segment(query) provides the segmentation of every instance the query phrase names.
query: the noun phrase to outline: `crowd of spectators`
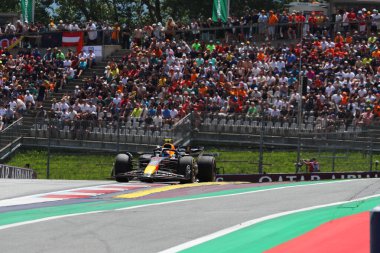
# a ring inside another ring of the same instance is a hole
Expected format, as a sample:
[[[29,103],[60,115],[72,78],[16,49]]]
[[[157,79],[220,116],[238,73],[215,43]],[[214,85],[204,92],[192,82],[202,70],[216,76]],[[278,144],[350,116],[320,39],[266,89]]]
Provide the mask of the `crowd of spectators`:
[[[293,121],[296,117],[299,104],[302,100],[302,108],[305,117],[314,117],[316,123],[323,122],[332,128],[337,124],[360,126],[368,126],[380,117],[380,38],[378,32],[378,19],[372,18],[379,15],[376,9],[365,15],[372,20],[364,31],[359,22],[349,22],[349,28],[345,27],[345,14],[357,20],[364,10],[339,12],[343,14],[341,24],[334,28],[333,32],[323,26],[313,26],[309,16],[307,29],[300,31],[301,39],[296,43],[281,43],[276,46],[271,41],[275,37],[292,36],[293,28],[289,23],[286,32],[278,27],[272,30],[267,22],[263,28],[267,41],[258,43],[253,37],[244,35],[238,41],[229,41],[228,37],[204,38],[192,27],[193,37],[191,41],[176,37],[179,26],[170,18],[162,28],[155,30],[158,24],[136,30],[127,43],[131,50],[120,60],[109,60],[102,75],[94,73],[91,78],[86,78],[81,86],[77,86],[72,94],[63,97],[61,101],[53,101],[52,111],[56,118],[69,122],[80,119],[97,121],[101,126],[107,122],[128,121],[143,123],[146,129],[159,129],[165,124],[170,126],[189,113],[194,113],[196,117],[202,117],[204,112],[222,115],[244,115],[244,117],[286,122]],[[8,94],[3,84],[3,96],[23,101],[27,107],[25,99],[18,97],[28,90],[35,95],[37,104],[48,90],[64,85],[68,78],[67,71],[75,63],[67,64],[56,58],[50,62],[40,55],[31,54],[17,57],[5,56],[6,74],[6,84],[16,87]],[[81,57],[72,56],[80,62]],[[269,10],[269,17],[275,14]],[[20,94],[16,92],[20,86]]]
[[[304,14],[299,11],[279,10],[259,10],[247,8],[243,16],[231,16],[224,22],[220,19],[214,22],[211,18],[205,19],[194,19],[187,23],[181,22],[175,22],[170,18],[164,23],[159,22],[149,25],[137,27],[132,27],[126,24],[91,20],[78,22],[71,22],[62,20],[56,21],[52,19],[47,25],[40,22],[30,24],[19,20],[14,24],[9,23],[4,27],[0,27],[0,34],[28,34],[49,32],[76,31],[85,31],[87,43],[91,43],[120,44],[124,47],[129,48],[131,40],[139,43],[144,43],[153,35],[159,40],[166,37],[181,39],[186,41],[190,41],[196,38],[204,41],[213,40],[223,40],[229,43],[236,41],[243,42],[250,39],[264,39],[268,40],[279,39],[293,39],[300,38],[309,31],[316,36],[320,36],[327,35],[332,36],[337,32],[342,32],[357,31],[363,34],[373,32],[377,32],[378,27],[380,27],[380,15],[377,9],[369,10],[364,8],[358,9],[338,10],[334,15],[329,16],[321,12],[313,12]]]
[[[205,41],[197,38],[190,42],[173,39],[173,33],[164,33],[162,38],[153,33],[143,42],[136,40],[131,43],[131,51],[120,60],[110,60],[102,75],[97,75],[85,80],[82,86],[77,88],[72,96],[60,104],[68,107],[69,113],[62,111],[64,117],[69,120],[73,118],[92,119],[102,122],[111,122],[116,120],[144,122],[145,127],[149,129],[159,129],[165,124],[171,125],[189,113],[201,116],[203,112],[225,115],[237,114],[252,118],[262,118],[273,121],[290,122],[296,118],[299,104],[301,100],[305,117],[313,116],[316,123],[324,124],[333,128],[338,124],[358,126],[367,126],[380,116],[380,39],[374,27],[369,35],[354,27],[349,32],[339,31],[333,36],[329,33],[320,33],[307,30],[299,43],[274,45],[269,41],[260,43],[250,40],[234,43],[218,40]],[[168,23],[175,27],[174,21],[169,19]],[[60,113],[59,101],[56,109]]]
[[[0,48],[0,86],[1,90],[0,111],[0,130],[14,121],[26,114],[41,108],[43,108],[43,103],[46,99],[50,99],[51,94],[60,90],[71,80],[75,78],[79,78],[83,70],[88,68],[87,64],[88,62],[90,67],[93,63],[94,53],[91,51],[87,54],[82,51],[78,54],[69,49],[64,53],[60,48],[48,48],[42,52],[39,48],[29,49],[19,49],[17,54],[13,55],[10,52]],[[38,115],[43,117],[47,116],[45,110],[38,110]]]

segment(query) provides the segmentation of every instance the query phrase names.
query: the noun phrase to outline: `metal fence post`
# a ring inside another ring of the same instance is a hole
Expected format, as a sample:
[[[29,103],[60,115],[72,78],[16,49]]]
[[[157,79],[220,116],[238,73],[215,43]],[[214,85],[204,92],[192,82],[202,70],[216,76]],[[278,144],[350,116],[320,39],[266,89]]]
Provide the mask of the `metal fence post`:
[[[48,132],[47,130],[48,134],[48,142],[47,159],[46,176],[48,180],[50,177],[50,157],[51,153],[50,155],[51,138],[51,123],[49,118],[48,125]]]
[[[376,206],[370,213],[370,253],[376,253],[380,252],[380,239],[379,241],[380,233],[380,206]]]
[[[117,126],[117,146],[116,150],[118,154],[119,153],[120,147],[120,115],[118,115]]]
[[[300,164],[301,160],[301,130],[303,113],[303,88],[304,76],[302,73],[302,51],[300,55],[299,66],[299,76],[298,93],[300,98],[297,105],[297,164]]]
[[[263,155],[264,149],[263,151],[264,139],[264,109],[262,105],[261,111],[262,109],[261,115],[262,113],[261,125],[260,136],[259,153],[259,160],[258,169],[258,173],[261,174],[263,173]]]
[[[370,170],[372,173],[373,167],[373,141],[371,137],[370,143],[369,154],[370,162],[369,166],[370,164]]]
[[[332,165],[332,172],[335,172],[335,166],[336,152],[336,148],[333,149]]]

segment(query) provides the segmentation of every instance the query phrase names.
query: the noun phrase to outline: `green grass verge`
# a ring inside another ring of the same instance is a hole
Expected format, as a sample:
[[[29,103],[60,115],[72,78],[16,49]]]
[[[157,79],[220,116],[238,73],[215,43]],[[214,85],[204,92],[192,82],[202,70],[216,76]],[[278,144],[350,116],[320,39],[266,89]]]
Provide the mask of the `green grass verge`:
[[[335,154],[328,152],[305,152],[304,150],[301,154],[301,159],[306,159],[315,158],[319,161],[321,170],[325,172],[336,171],[366,171],[370,170],[370,161],[371,155],[360,152],[340,152]],[[214,150],[211,152],[216,152],[220,155],[217,157],[218,167],[223,168],[225,173],[252,173],[258,171],[259,152],[254,151],[234,152],[229,152]],[[297,151],[270,151],[266,150],[263,156],[264,171],[268,173],[281,173],[279,172],[290,173],[295,172],[295,163],[297,160]],[[376,160],[380,160],[380,154],[375,152],[372,156],[372,169],[376,170]],[[305,171],[305,166],[303,168]]]
[[[116,154],[99,153],[91,152],[84,153],[61,151],[52,151],[50,159],[50,179],[82,179],[86,180],[90,179],[99,180],[109,178],[114,160]],[[336,160],[332,159],[333,154],[329,152],[301,152],[301,159],[308,159],[314,157],[318,159],[322,171],[328,172],[332,171],[332,166],[337,171],[368,171],[370,168],[370,155],[359,152],[343,152],[335,154]],[[226,151],[214,149],[207,151],[220,154],[216,158],[218,167],[221,173],[257,173],[258,169],[259,152],[255,151]],[[268,173],[292,173],[296,170],[294,164],[297,159],[297,153],[294,151],[274,151],[266,150],[263,157],[264,171]],[[47,150],[23,150],[15,152],[17,153],[5,163],[13,166],[24,167],[28,162],[37,173],[39,178],[46,178],[47,164]],[[377,153],[372,155],[373,167],[371,168],[376,169],[375,161],[380,159],[380,154]]]
[[[115,154],[94,153],[88,152],[89,153],[67,152],[59,152],[55,151],[51,152],[49,169],[50,171],[50,179],[68,179],[87,180],[91,179],[96,180],[102,180],[110,177],[112,167],[115,156]],[[38,178],[43,179],[47,178],[47,151],[43,150],[23,150],[16,153],[6,164],[19,167],[25,167],[25,164],[29,164],[37,172]]]

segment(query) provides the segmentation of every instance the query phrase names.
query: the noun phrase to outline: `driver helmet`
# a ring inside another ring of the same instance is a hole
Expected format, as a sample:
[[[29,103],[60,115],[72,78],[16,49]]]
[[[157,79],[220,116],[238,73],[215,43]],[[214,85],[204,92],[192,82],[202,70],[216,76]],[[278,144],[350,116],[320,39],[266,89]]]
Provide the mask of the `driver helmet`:
[[[175,150],[175,148],[173,144],[169,143],[165,143],[163,146],[163,148],[166,148],[170,150]]]
[[[170,157],[171,157],[175,155],[175,146],[173,144],[169,143],[165,143],[162,147],[164,149],[166,149]]]

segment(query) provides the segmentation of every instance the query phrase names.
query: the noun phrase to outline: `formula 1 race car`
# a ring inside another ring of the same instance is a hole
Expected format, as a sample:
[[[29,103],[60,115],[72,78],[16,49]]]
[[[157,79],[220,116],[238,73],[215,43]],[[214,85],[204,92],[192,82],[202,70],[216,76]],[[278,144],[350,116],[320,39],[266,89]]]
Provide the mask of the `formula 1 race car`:
[[[211,155],[204,154],[204,148],[202,147],[193,148],[187,147],[180,147],[176,148],[172,143],[166,143],[161,147],[159,146],[153,150],[153,153],[141,155],[138,159],[138,161],[134,161],[131,153],[117,154],[112,173],[112,175],[117,182],[127,182],[132,179],[137,179],[144,182],[163,181],[179,181],[182,183],[192,183],[197,181],[206,182],[215,181],[216,175],[216,165],[215,158]]]

